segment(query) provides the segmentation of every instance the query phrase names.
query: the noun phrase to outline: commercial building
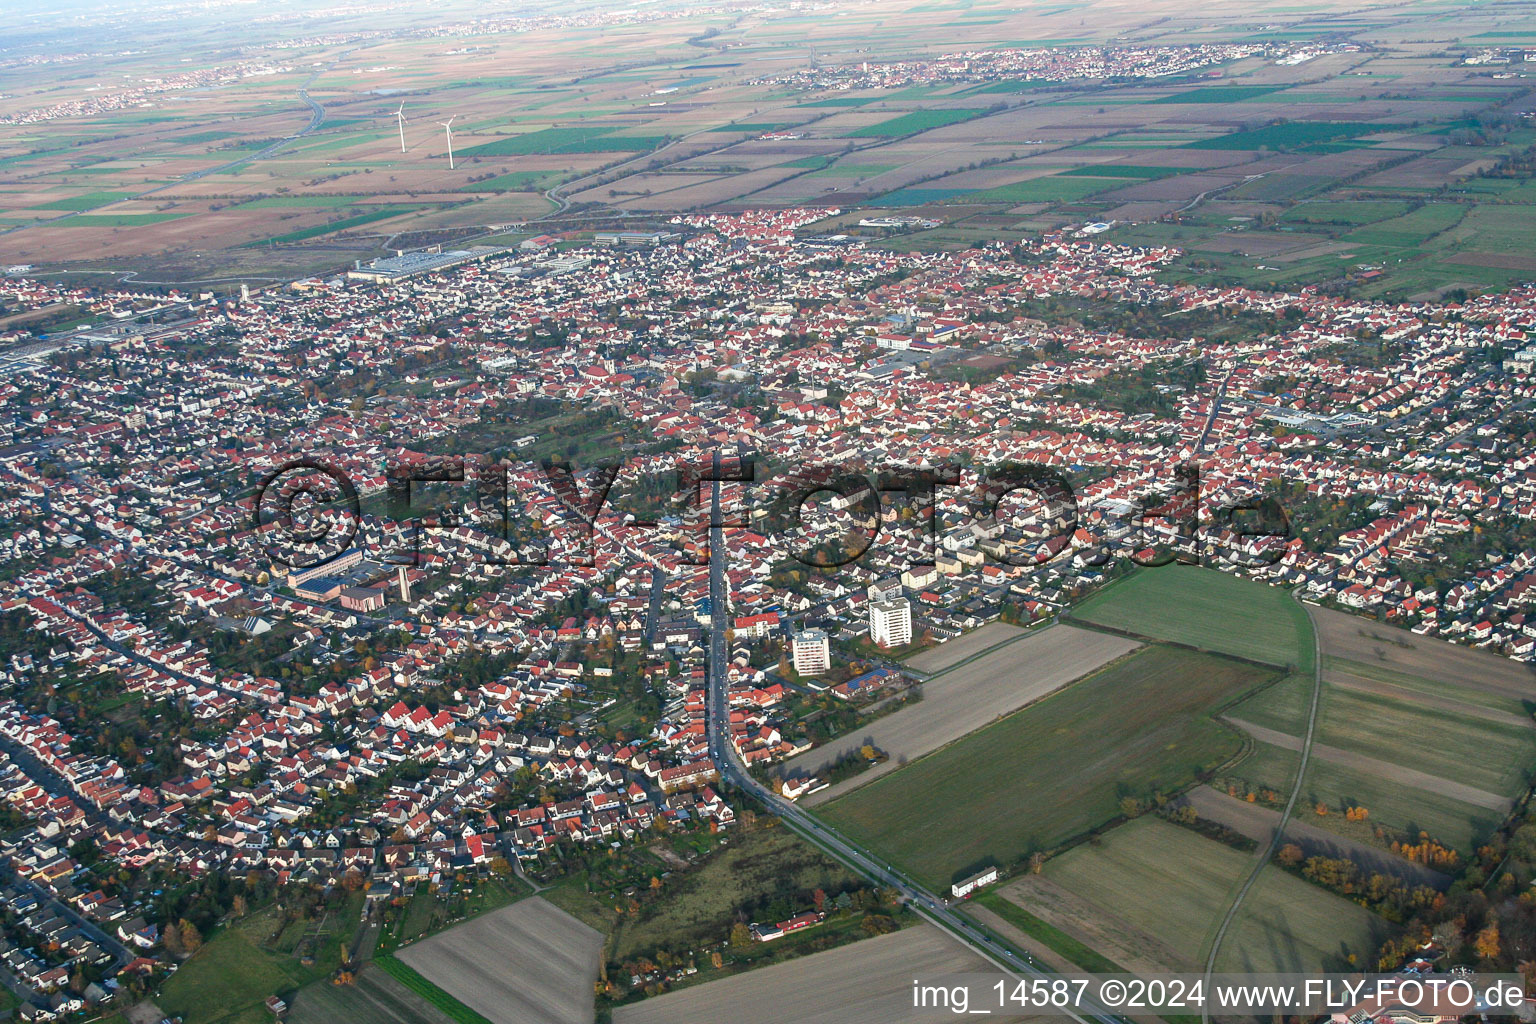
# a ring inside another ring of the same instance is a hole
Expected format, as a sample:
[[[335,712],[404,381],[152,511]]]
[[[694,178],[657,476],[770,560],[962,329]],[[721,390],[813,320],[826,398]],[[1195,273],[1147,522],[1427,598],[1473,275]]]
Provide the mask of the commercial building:
[[[653,247],[662,244],[679,240],[681,235],[673,232],[655,231],[598,231],[593,234],[593,244],[605,246]]]
[[[870,604],[870,636],[874,643],[882,647],[900,647],[910,643],[912,639],[911,606],[906,597]]]
[[[423,249],[398,252],[396,256],[375,259],[367,262],[356,261],[353,270],[347,273],[350,279],[374,282],[385,282],[399,280],[423,273],[443,270],[462,263],[479,260],[509,251],[506,246],[473,246],[463,249],[443,251],[439,245]]]

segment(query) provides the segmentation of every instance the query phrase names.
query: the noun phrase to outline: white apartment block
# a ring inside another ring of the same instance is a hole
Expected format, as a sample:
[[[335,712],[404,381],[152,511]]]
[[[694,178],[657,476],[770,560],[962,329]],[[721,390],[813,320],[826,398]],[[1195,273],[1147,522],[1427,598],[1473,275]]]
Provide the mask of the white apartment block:
[[[904,598],[870,604],[870,635],[875,644],[884,647],[899,647],[910,643],[912,638],[911,609],[910,602]]]
[[[830,646],[827,634],[821,629],[808,629],[795,634],[792,643],[792,658],[795,671],[802,676],[815,676],[830,670]]]

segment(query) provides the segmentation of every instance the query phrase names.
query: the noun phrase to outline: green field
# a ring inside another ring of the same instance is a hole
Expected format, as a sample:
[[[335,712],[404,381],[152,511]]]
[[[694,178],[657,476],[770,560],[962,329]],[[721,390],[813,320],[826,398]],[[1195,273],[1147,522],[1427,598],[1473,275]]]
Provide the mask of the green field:
[[[1447,705],[1447,700],[1524,717],[1518,702],[1446,680],[1429,680],[1347,660],[1325,658],[1325,670],[1339,670],[1401,689],[1401,697],[1363,692],[1324,682],[1316,739],[1319,743],[1483,790],[1495,796],[1516,797],[1528,787],[1528,773],[1536,766],[1536,731],[1514,721],[1496,721]],[[1502,814],[1426,787],[1391,778],[1391,768],[1372,771],[1336,764],[1314,752],[1302,790],[1301,813],[1325,826],[1334,823],[1306,809],[1323,803],[1336,814],[1345,805],[1369,808],[1371,820],[1414,835],[1421,831],[1464,852],[1472,848],[1496,826]],[[1294,737],[1304,734],[1311,679],[1295,675],[1231,708],[1229,716]],[[1230,773],[1254,786],[1288,792],[1295,780],[1296,752],[1261,742]]]
[[[838,107],[852,107],[865,105],[883,97],[833,97],[799,104],[799,107],[817,108]]]
[[[1121,797],[1149,798],[1156,792],[1173,793],[1239,753],[1244,743],[1238,733],[1212,719],[1218,708],[1277,678],[1274,673],[1230,659],[1154,645],[996,723],[826,805],[822,816],[859,842],[881,852],[930,886],[946,887],[955,875],[990,859],[1005,866],[1035,850],[1051,848],[1107,822],[1121,812]]]
[[[1439,233],[1457,225],[1466,211],[1466,207],[1445,203],[1430,203],[1403,215],[1355,230],[1343,236],[1343,241],[1356,243],[1411,248],[1418,247]]]
[[[1100,591],[1072,611],[1072,618],[1155,639],[1170,641],[1279,666],[1293,666],[1304,672],[1312,669],[1311,633],[1304,611],[1284,590],[1212,570],[1178,564],[1140,570]]]
[[[808,163],[804,161],[824,161],[830,158],[812,157],[782,165],[788,167],[808,166],[814,168],[813,174],[818,177],[869,177],[895,169],[900,165],[888,164],[875,164],[841,163],[830,165],[818,163]]]
[[[1503,816],[1496,811],[1472,806],[1456,799],[1327,762],[1314,756],[1309,762],[1297,812],[1307,820],[1326,827],[1331,822],[1306,810],[1321,802],[1335,810],[1344,805],[1367,807],[1372,821],[1416,835],[1422,830],[1439,842],[1468,854],[1493,831]],[[1295,752],[1257,743],[1255,750],[1231,772],[1257,786],[1267,786],[1286,793],[1294,781],[1297,758]]]
[[[149,225],[177,219],[189,215],[170,213],[151,213],[147,214],[102,214],[98,215],[86,214],[73,217],[60,223],[58,227],[129,227]]]
[[[1183,148],[1227,150],[1286,149],[1367,135],[1389,130],[1392,126],[1357,122],[1307,122],[1293,121],[1230,134],[1184,144]]]
[[[1150,103],[1167,104],[1221,104],[1253,100],[1278,91],[1286,86],[1238,85],[1218,85],[1203,87],[1169,96],[1145,101]]]
[[[79,211],[92,209],[117,202],[131,197],[134,193],[115,191],[100,191],[70,196],[28,208],[38,210]]]
[[[900,137],[964,121],[983,113],[981,109],[964,108],[960,109],[939,109],[915,111],[877,124],[844,132],[841,137],[859,138],[864,137]]]
[[[1106,930],[1134,929],[1150,934],[1193,964],[1203,963],[1215,930],[1241,882],[1252,868],[1254,857],[1149,815],[1111,831],[1099,844],[1083,844],[1046,863],[1045,877],[1094,905],[1101,913],[1093,923]],[[1267,868],[1246,899],[1235,931],[1224,941],[1218,969],[1251,972],[1306,971],[1331,966],[1341,968],[1340,947],[1365,957],[1374,952],[1386,924],[1364,909],[1274,868]]]
[[[469,157],[642,151],[653,149],[667,140],[661,136],[626,136],[614,134],[612,128],[565,127],[561,128],[548,128],[523,134],[501,138],[464,149],[458,155],[463,158]]]
[[[992,188],[975,194],[975,198],[1016,204],[1040,202],[1066,202],[1079,200],[1098,193],[1126,186],[1130,182],[1097,176],[1077,177],[1058,175],[1030,179]]]
[[[1084,177],[1102,177],[1149,180],[1185,173],[1184,169],[1179,168],[1138,165],[1096,164],[1074,168],[1060,173],[1065,176]]]
[[[1318,736],[1320,742],[1473,786],[1496,795],[1515,798],[1529,788],[1528,771],[1536,762],[1536,731],[1525,725],[1490,721],[1459,713],[1427,701],[1398,700],[1331,686],[1327,687]],[[1404,742],[1407,738],[1432,736],[1433,743]]]
[[[1457,208],[1465,212],[1465,217],[1429,242],[1426,248],[1433,252],[1470,250],[1502,254],[1531,255],[1531,240],[1536,229],[1536,208],[1525,205],[1487,205]],[[1457,266],[1448,273],[1464,275],[1480,268]],[[1525,270],[1519,280],[1530,279],[1531,273]],[[1536,201],[1536,191],[1531,198]]]
[[[1390,201],[1313,201],[1301,203],[1283,212],[1279,218],[1282,223],[1336,224],[1356,227],[1401,216],[1409,211],[1409,206],[1406,202]]]

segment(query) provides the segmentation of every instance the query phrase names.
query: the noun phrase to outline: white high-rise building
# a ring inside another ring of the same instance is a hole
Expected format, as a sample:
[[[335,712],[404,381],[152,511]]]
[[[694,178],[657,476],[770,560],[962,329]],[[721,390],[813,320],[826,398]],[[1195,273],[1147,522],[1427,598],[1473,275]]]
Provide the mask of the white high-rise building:
[[[830,670],[830,647],[828,635],[821,629],[808,629],[795,634],[792,641],[792,654],[794,669],[801,676],[815,676]]]
[[[912,639],[911,606],[906,598],[871,603],[870,608],[870,635],[874,643],[883,647],[899,647],[910,643]]]

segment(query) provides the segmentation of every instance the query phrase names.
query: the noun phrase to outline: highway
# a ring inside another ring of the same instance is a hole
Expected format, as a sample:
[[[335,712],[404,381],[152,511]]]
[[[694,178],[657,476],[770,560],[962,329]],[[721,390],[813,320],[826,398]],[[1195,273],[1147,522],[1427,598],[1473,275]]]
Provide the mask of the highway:
[[[950,932],[952,936],[1000,970],[1035,977],[1050,977],[1049,973],[1035,966],[1027,954],[1022,958],[993,939],[977,925],[885,862],[881,861],[751,776],[729,736],[726,630],[730,622],[725,575],[726,558],[721,513],[721,484],[713,482],[709,542],[711,624],[708,657],[707,735],[712,756],[723,780],[752,794],[788,826],[862,876],[898,892],[915,912]],[[1068,1011],[1064,1014],[1084,1024],[1090,1019],[1105,1024],[1125,1024],[1122,1019],[1106,1012],[1093,1012],[1086,1016]]]

